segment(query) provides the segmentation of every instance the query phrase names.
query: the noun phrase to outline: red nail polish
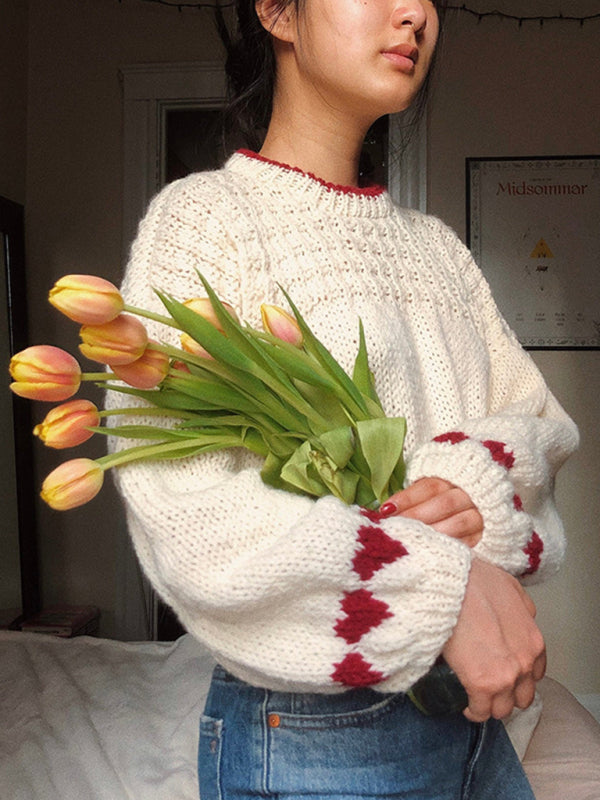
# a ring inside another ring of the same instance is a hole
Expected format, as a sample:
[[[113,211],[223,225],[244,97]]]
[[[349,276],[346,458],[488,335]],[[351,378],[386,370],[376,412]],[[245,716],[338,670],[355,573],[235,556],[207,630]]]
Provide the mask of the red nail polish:
[[[390,502],[386,502],[380,507],[378,511],[380,517],[386,517],[394,515],[397,511],[397,508],[394,503]]]

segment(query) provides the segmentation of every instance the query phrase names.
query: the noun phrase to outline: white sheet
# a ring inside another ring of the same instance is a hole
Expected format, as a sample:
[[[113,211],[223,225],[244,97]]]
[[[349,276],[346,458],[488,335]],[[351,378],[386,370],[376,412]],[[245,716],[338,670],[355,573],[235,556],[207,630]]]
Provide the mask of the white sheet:
[[[64,640],[40,634],[0,632],[0,799],[9,800],[198,800],[196,765],[197,729],[214,661],[188,634],[173,643],[127,643],[83,636]]]
[[[198,800],[196,752],[198,725],[214,664],[212,657],[188,634],[173,643],[138,642],[132,643],[89,637],[62,639],[41,634],[0,631],[0,800]],[[539,717],[541,702],[509,721],[507,727],[518,753],[523,756]]]

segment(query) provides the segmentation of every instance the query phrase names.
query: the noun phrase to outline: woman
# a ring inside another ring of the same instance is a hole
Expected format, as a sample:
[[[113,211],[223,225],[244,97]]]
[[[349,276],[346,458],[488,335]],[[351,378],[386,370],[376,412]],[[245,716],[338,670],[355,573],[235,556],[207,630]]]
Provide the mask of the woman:
[[[137,553],[151,581],[190,632],[208,645],[219,662],[201,724],[199,758],[201,798],[398,798],[519,800],[533,796],[499,719],[530,704],[545,667],[544,642],[534,620],[535,607],[515,577],[552,574],[563,556],[563,535],[552,497],[553,474],[576,445],[577,432],[498,313],[482,275],[457,237],[435,218],[395,207],[383,189],[358,187],[358,163],[363,136],[377,117],[409,107],[426,79],[438,35],[438,12],[431,0],[257,0],[237,0],[242,36],[233,44],[229,65],[243,105],[269,124],[259,153],[240,151],[221,170],[191,176],[165,188],[152,203],[135,242],[123,289],[128,303],[160,310],[151,287],[163,288],[182,300],[199,293],[198,268],[250,324],[257,324],[260,303],[279,301],[278,283],[286,288],[315,332],[348,371],[355,355],[358,316],[363,320],[376,388],[389,416],[407,416],[407,488],[390,498],[376,516],[328,497],[315,501],[263,485],[255,456],[233,450],[175,462],[129,465],[118,472]],[[465,713],[435,719],[422,715],[404,694],[442,654],[466,688],[469,700]]]

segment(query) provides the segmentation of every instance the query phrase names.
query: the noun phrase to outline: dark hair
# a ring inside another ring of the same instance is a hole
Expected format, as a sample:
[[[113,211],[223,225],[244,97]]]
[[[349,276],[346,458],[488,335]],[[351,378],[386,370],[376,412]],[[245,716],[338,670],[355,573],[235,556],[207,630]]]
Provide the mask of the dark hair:
[[[248,147],[258,151],[262,145],[271,116],[273,95],[275,83],[276,65],[271,36],[263,26],[256,13],[254,0],[235,0],[236,22],[232,33],[224,17],[220,1],[216,0],[215,15],[217,28],[226,50],[226,69],[228,93],[225,114],[225,129],[242,136]],[[298,6],[301,0],[278,0],[279,14],[292,3]]]
[[[271,36],[261,23],[256,13],[254,0],[234,0],[236,19],[233,32],[227,23],[219,0],[215,7],[215,19],[218,31],[226,51],[225,69],[227,77],[228,93],[224,124],[225,131],[242,137],[246,145],[257,152],[261,147],[271,118],[276,69],[276,65]],[[425,107],[431,73],[431,67],[425,81],[413,103],[408,118],[407,131],[415,128]],[[304,0],[278,0],[277,10],[279,14],[293,4],[298,8]],[[435,5],[441,23],[447,0],[436,0]]]

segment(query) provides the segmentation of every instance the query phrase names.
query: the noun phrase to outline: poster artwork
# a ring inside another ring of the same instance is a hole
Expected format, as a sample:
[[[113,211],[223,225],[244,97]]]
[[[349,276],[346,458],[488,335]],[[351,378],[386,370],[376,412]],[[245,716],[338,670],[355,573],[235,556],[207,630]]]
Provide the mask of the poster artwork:
[[[489,282],[500,309],[524,346],[534,348],[600,348],[600,156],[565,158],[467,159],[469,236],[469,247]]]

